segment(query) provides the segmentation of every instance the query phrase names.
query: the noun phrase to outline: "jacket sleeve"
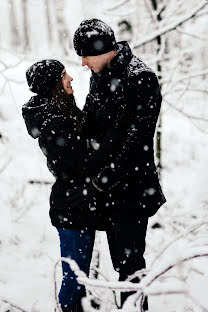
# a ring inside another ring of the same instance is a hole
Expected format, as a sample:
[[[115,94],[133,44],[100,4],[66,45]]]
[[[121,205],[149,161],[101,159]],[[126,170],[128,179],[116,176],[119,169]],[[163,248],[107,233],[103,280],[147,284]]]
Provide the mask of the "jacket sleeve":
[[[114,153],[114,157],[107,163],[93,179],[94,183],[101,189],[104,191],[109,189],[119,184],[123,177],[134,172],[137,170],[141,162],[147,161],[153,159],[153,140],[157,121],[160,110],[162,96],[161,98],[160,89],[156,75],[151,72],[146,72],[131,80],[126,91],[126,99],[128,106],[126,112],[122,117],[127,120],[127,131],[119,149]]]
[[[54,126],[55,122],[51,126],[50,122],[45,127],[44,132],[40,135],[39,142],[40,147],[47,159],[47,164],[48,168],[55,177],[56,178],[60,178],[63,180],[71,180],[78,177],[80,173],[80,166],[79,162],[81,161],[83,155],[86,151],[86,147],[83,146],[84,142],[80,142],[75,136],[73,138],[70,134],[71,130],[65,131],[68,129],[61,130],[64,122],[62,120],[58,121],[57,119],[57,125]],[[61,121],[61,127],[58,126]]]

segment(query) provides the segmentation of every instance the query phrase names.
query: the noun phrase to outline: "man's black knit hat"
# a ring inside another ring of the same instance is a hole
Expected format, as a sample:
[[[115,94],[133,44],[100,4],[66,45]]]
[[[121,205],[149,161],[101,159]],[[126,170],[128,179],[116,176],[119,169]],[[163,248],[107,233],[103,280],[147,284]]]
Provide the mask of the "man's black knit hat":
[[[76,31],[74,37],[74,47],[76,51],[79,56],[95,56],[99,55],[104,54],[113,50],[116,48],[116,41],[114,33],[110,26],[98,19],[87,19],[82,22]]]
[[[26,72],[26,77],[28,85],[31,91],[38,94],[42,96],[46,96],[50,95],[58,81],[61,79],[61,74],[64,68],[65,68],[63,64],[57,60],[49,59],[48,59],[37,62],[31,66],[30,66]]]

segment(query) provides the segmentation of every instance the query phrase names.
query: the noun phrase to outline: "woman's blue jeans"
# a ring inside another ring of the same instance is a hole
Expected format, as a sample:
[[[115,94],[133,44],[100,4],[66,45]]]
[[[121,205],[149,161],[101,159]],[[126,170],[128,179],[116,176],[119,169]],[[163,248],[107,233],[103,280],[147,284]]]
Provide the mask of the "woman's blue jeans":
[[[90,263],[92,256],[95,234],[95,230],[78,230],[57,228],[59,235],[60,240],[61,256],[66,258],[69,257],[76,261],[82,271],[89,275],[89,271]],[[77,282],[76,276],[70,268],[69,264],[63,261],[62,263],[63,277],[61,288],[59,294],[59,300],[60,304],[65,305],[71,305],[79,301],[80,298],[84,295],[85,291],[85,287]]]

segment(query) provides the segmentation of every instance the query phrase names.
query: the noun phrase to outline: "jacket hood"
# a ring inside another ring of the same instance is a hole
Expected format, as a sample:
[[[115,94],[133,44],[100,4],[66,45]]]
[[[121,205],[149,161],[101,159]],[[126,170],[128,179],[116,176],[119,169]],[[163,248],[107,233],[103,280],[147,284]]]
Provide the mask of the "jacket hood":
[[[50,118],[51,113],[53,105],[51,101],[47,98],[42,98],[38,96],[34,96],[30,98],[30,99],[27,103],[23,105],[22,109],[22,113],[28,132],[34,139],[38,138],[41,132],[41,128],[43,124],[46,119]]]

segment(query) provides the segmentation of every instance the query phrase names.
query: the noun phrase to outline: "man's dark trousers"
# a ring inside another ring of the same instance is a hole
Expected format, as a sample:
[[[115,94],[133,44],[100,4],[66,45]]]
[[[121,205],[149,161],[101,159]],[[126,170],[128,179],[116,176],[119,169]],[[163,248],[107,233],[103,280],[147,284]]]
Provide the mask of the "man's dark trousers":
[[[146,231],[148,222],[148,218],[142,218],[141,220],[134,223],[124,224],[115,225],[112,229],[106,232],[108,240],[111,257],[114,269],[119,273],[119,281],[126,281],[127,277],[137,271],[146,267],[145,259],[143,255],[145,251],[145,243]],[[121,295],[121,306],[130,294],[134,292],[122,292]],[[148,310],[147,298],[143,305],[144,310]],[[139,282],[139,279],[134,279],[133,282]]]

